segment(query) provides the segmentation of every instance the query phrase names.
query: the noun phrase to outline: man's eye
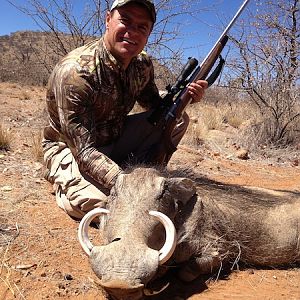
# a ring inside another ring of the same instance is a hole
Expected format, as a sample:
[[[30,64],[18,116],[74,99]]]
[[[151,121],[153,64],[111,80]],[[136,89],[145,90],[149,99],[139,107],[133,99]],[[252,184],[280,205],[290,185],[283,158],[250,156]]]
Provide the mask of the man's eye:
[[[139,30],[143,33],[147,33],[148,29],[146,26],[139,26]]]
[[[120,20],[122,24],[123,23],[124,25],[128,25],[129,24],[129,20],[125,18],[121,18]]]

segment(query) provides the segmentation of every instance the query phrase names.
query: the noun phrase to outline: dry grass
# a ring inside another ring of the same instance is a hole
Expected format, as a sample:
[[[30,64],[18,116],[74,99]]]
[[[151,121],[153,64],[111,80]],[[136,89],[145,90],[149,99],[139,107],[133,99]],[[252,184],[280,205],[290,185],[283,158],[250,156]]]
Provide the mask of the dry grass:
[[[16,296],[11,282],[10,281],[11,270],[6,261],[9,250],[9,246],[5,247],[1,247],[0,249],[0,253],[2,258],[0,264],[0,281],[2,281],[10,292],[11,292],[14,297]]]
[[[245,105],[234,105],[226,103],[215,105],[217,104],[199,103],[200,104],[195,104],[188,107],[187,111],[190,117],[191,123],[186,134],[184,138],[184,142],[190,145],[194,146],[198,146],[204,143],[208,136],[210,131],[215,130],[223,131],[229,126],[239,129],[244,124],[252,122],[252,119],[256,119],[256,113]]]
[[[222,111],[217,107],[210,105],[206,104],[201,107],[200,108],[200,115],[199,113],[200,122],[201,124],[206,126],[207,130],[221,130],[223,126],[224,122],[224,115]]]
[[[38,162],[43,162],[43,153],[42,144],[43,132],[41,131],[37,133],[36,134],[32,133],[32,155],[34,159]]]
[[[230,102],[224,102],[220,101],[216,103],[207,103],[205,102],[190,106],[187,110],[191,120],[188,130],[182,142],[194,147],[198,147],[209,143],[209,141],[213,135],[214,131],[218,131],[224,133],[224,143],[226,138],[229,145],[237,145],[241,148],[248,149],[251,153],[251,158],[262,159],[269,159],[272,161],[289,161],[298,160],[297,155],[299,151],[299,144],[291,143],[287,146],[273,145],[271,141],[271,133],[273,128],[266,114],[262,114],[258,107],[247,101],[241,100],[232,101]],[[295,128],[289,132],[288,138],[292,141],[299,141],[299,136],[300,128],[298,122]]]
[[[6,150],[6,151],[10,149],[11,139],[11,135],[8,129],[4,129],[6,128],[1,124],[0,125],[0,150]]]
[[[184,137],[184,143],[197,147],[204,143],[203,142],[208,133],[208,130],[206,126],[201,126],[204,124],[199,124],[199,122],[197,120],[193,119],[191,119],[191,123],[185,136]]]
[[[19,235],[19,228],[17,224],[15,226],[11,226],[7,224],[8,220],[7,218],[2,216],[3,212],[0,215],[0,258],[1,256],[0,265],[0,281],[2,281],[7,288],[7,289],[15,298],[17,295],[16,291],[17,287],[11,279],[11,275],[12,271],[9,263],[11,252],[11,244],[14,239]]]
[[[9,82],[11,83],[8,83],[8,87],[14,89],[21,89],[21,86],[18,84],[13,82]]]

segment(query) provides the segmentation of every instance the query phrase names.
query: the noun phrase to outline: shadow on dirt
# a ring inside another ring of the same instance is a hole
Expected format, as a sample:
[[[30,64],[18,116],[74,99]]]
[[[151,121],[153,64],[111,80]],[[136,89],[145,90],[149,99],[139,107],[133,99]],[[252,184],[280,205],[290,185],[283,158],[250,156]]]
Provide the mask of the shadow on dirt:
[[[193,281],[188,283],[184,282],[177,278],[175,271],[171,271],[165,276],[161,279],[154,283],[155,289],[158,290],[162,287],[167,285],[169,282],[169,286],[162,292],[157,295],[152,296],[148,296],[144,299],[155,300],[159,300],[172,299],[181,300],[186,299],[195,294],[199,294],[208,289],[205,278],[199,278]]]
[[[162,292],[157,295],[148,296],[144,299],[155,300],[164,300],[168,299],[179,300],[184,300],[194,295],[199,294],[207,290],[208,290],[208,285],[211,281],[218,280],[227,280],[230,273],[230,270],[224,270],[219,274],[217,280],[214,275],[201,276],[194,280],[190,282],[185,282],[179,279],[176,275],[176,268],[169,271],[164,277],[154,281],[153,285],[158,291],[161,285],[161,287],[165,286],[169,283],[168,287]]]

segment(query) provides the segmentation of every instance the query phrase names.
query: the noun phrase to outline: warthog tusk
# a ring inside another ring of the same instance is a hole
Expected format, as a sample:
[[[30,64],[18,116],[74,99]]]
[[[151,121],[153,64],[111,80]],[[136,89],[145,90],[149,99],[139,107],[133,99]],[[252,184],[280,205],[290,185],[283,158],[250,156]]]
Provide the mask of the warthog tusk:
[[[175,227],[173,223],[167,216],[162,213],[155,211],[150,211],[149,214],[155,217],[162,223],[165,228],[166,234],[166,241],[163,247],[159,251],[159,263],[164,264],[172,255],[175,249],[176,245],[176,231]],[[78,234],[78,238],[82,248],[87,255],[90,257],[91,251],[94,247],[89,238],[88,233],[89,226],[93,219],[98,216],[103,215],[109,215],[110,211],[102,208],[95,208],[84,216],[79,225]]]
[[[145,296],[152,296],[157,295],[163,292],[170,284],[169,282],[166,284],[160,289],[156,291],[151,289],[145,288],[144,288],[143,292]]]
[[[111,212],[108,210],[101,208],[96,208],[86,214],[82,219],[79,225],[78,232],[78,238],[81,245],[81,246],[87,255],[90,256],[92,248],[94,247],[90,240],[88,236],[88,232],[89,226],[93,219],[101,215],[107,215]]]
[[[172,221],[164,214],[160,212],[156,211],[149,211],[149,214],[155,217],[162,223],[165,228],[166,236],[166,240],[164,245],[159,251],[159,262],[161,265],[163,264],[171,257],[175,250],[177,242],[176,231],[175,227]]]

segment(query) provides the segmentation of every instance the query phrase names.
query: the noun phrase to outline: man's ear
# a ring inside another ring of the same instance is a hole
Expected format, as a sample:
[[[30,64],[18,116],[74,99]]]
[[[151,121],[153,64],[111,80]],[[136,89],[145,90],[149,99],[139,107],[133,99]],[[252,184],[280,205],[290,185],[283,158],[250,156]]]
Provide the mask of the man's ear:
[[[109,10],[106,14],[105,22],[106,24],[106,30],[109,29],[109,23],[111,19],[111,13]]]
[[[196,193],[196,186],[194,182],[190,179],[186,178],[168,178],[167,181],[168,189],[173,197],[174,197],[175,201],[180,201],[184,206]]]

